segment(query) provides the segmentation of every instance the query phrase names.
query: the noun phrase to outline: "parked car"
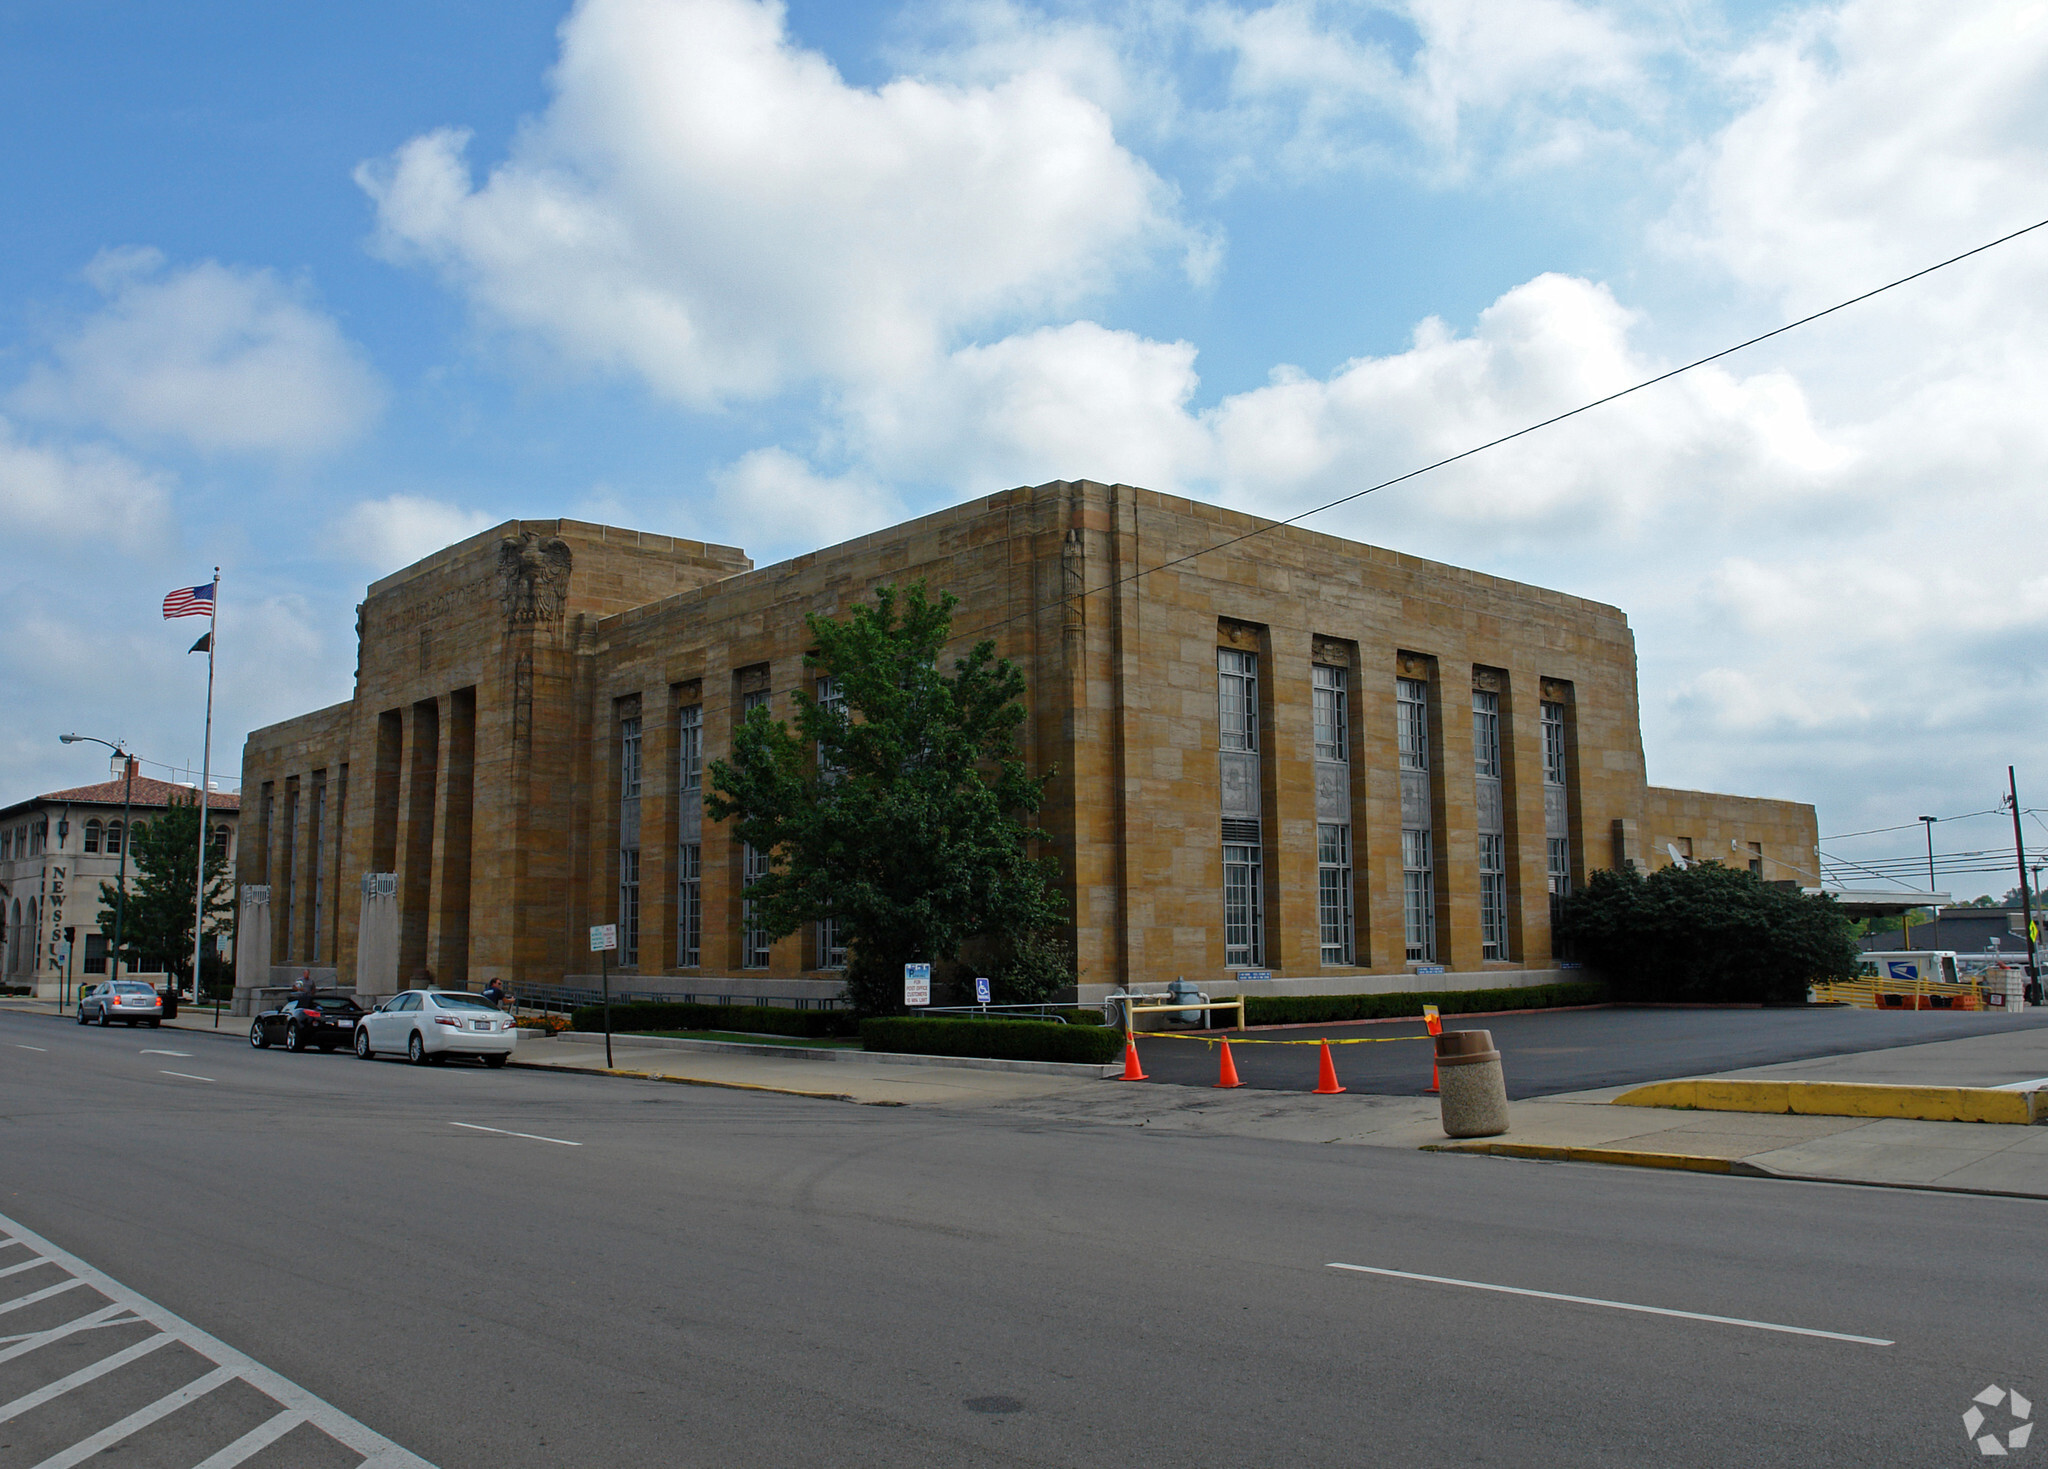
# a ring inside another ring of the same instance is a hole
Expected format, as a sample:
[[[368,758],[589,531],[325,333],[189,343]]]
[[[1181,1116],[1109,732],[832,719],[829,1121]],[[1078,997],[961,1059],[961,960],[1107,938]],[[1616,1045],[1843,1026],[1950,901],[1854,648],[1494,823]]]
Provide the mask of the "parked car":
[[[252,1047],[264,1049],[280,1039],[285,1049],[296,1052],[313,1046],[326,1053],[350,1041],[365,1011],[351,998],[338,995],[318,995],[311,997],[295,997],[283,1005],[260,1014],[253,1019],[249,1037]]]
[[[494,1068],[504,1066],[518,1043],[515,1020],[479,995],[433,990],[409,990],[393,997],[369,1013],[354,1028],[354,1049],[359,1058],[371,1059],[378,1054],[404,1053],[413,1064],[440,1063],[452,1056],[471,1056]]]
[[[129,1025],[146,1024],[152,1027],[159,1026],[163,1017],[162,999],[154,987],[140,981],[118,980],[99,984],[83,995],[78,1002],[77,1019],[81,1026],[95,1021],[103,1027],[119,1020]]]

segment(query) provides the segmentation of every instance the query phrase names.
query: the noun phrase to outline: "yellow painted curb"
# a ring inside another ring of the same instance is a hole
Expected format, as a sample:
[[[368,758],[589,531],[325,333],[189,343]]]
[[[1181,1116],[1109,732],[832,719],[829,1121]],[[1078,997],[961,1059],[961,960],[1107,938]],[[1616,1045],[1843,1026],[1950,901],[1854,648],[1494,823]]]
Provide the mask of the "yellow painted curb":
[[[2033,1125],[2043,1120],[2048,1094],[1981,1088],[1849,1083],[1758,1081],[1704,1079],[1655,1083],[1615,1097],[1614,1105],[1742,1112]]]
[[[1725,1174],[1733,1171],[1733,1160],[1715,1157],[1625,1149],[1476,1141],[1425,1145],[1423,1150],[1472,1153],[1542,1160],[1609,1164]]]

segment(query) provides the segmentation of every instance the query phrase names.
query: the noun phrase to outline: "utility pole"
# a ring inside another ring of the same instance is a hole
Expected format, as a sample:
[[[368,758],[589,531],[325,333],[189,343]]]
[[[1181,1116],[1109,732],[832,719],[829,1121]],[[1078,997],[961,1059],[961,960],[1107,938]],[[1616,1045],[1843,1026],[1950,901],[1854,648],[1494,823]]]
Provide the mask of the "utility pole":
[[[2030,1004],[2041,1004],[2041,988],[2039,975],[2037,933],[2032,911],[2032,891],[2029,885],[2020,811],[2017,800],[2015,768],[2008,766],[2009,800],[2013,821],[2016,857],[2020,881],[2024,927],[2028,948],[2026,1001]]]
[[[1939,930],[1940,912],[1939,905],[1932,900],[1936,887],[1935,862],[1933,843],[1933,827],[1938,818],[1924,815],[1918,818],[1926,831],[1929,879],[1930,907],[1934,926],[1933,949],[1940,950],[1940,934]]]

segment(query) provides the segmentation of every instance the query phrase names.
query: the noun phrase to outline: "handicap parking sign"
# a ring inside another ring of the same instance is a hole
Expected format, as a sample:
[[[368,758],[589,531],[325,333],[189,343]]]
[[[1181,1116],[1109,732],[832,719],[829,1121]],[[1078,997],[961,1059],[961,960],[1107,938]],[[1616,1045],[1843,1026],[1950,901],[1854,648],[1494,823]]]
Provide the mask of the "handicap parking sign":
[[[987,1006],[991,1001],[991,983],[988,977],[976,977],[975,982],[976,1003]]]

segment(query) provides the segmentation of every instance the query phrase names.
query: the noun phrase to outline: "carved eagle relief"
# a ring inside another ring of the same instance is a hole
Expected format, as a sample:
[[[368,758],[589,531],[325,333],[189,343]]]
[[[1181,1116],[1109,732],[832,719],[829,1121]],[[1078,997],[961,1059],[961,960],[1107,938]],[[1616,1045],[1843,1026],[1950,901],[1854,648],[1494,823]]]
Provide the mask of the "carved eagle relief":
[[[508,627],[557,620],[564,613],[573,558],[569,545],[560,538],[527,531],[501,541],[499,555],[500,596]]]

